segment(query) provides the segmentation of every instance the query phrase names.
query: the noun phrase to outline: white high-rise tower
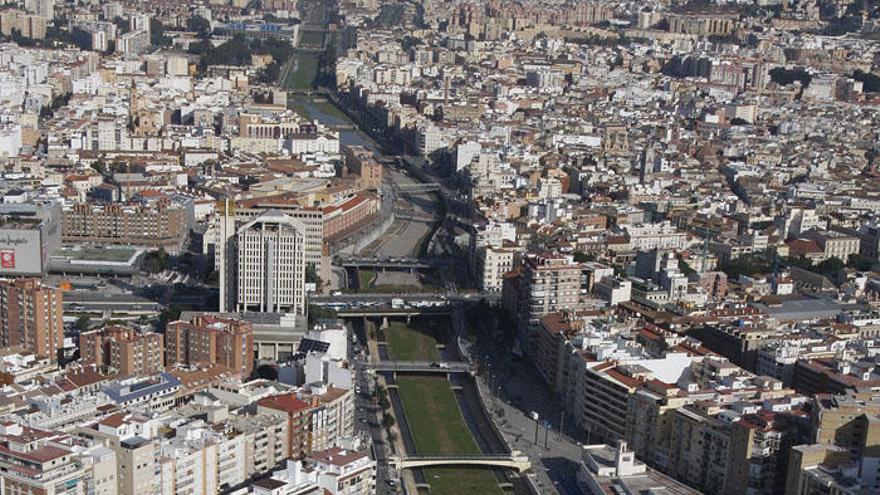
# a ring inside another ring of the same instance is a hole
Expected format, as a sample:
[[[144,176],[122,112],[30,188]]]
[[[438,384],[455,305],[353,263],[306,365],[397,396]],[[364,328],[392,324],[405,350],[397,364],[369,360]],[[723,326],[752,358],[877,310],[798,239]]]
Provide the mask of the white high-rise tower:
[[[237,311],[245,311],[276,312],[305,314],[305,229],[300,222],[276,210],[268,210],[257,218],[239,228],[237,232]]]

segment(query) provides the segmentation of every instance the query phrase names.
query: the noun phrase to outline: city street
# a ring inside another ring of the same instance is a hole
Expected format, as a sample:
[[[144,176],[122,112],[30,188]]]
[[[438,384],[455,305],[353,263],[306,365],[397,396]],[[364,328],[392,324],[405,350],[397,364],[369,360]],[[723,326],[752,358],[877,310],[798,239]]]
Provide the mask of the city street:
[[[424,220],[435,216],[438,208],[434,200],[429,193],[400,193],[395,186],[402,186],[419,184],[418,180],[406,172],[392,167],[385,167],[386,182],[391,185],[394,190],[392,199],[396,220],[384,234],[360,253],[369,255],[394,257],[417,256],[417,250],[421,240],[430,232],[432,221]]]
[[[384,431],[381,425],[381,409],[373,402],[374,381],[366,367],[368,348],[365,335],[360,332],[352,332],[350,353],[355,373],[355,404],[356,410],[355,433],[363,438],[369,438],[372,444],[373,453],[377,463],[376,480],[376,494],[381,495],[389,495],[399,493],[396,487],[389,486],[389,480],[396,480],[398,476],[388,465],[387,460],[390,454]]]
[[[499,428],[512,450],[518,450],[529,456],[532,466],[531,478],[539,493],[558,493],[564,495],[578,495],[582,493],[576,482],[576,471],[581,459],[581,446],[568,436],[559,434],[563,422],[561,406],[528,362],[516,359],[511,353],[484,346],[467,344],[462,338],[462,346],[471,359],[477,361],[485,371],[478,379],[477,383],[481,393],[486,400],[492,419]],[[465,335],[466,323],[461,313],[457,313],[453,320],[459,335]],[[537,423],[532,416],[533,411],[538,414]]]

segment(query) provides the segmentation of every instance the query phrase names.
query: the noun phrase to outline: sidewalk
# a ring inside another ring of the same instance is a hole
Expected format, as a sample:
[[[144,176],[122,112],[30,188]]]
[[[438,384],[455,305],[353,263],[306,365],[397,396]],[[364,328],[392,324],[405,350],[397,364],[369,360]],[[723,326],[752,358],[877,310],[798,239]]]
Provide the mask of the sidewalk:
[[[509,356],[493,355],[482,351],[475,345],[462,345],[472,362],[479,361],[486,371],[475,380],[488,409],[490,417],[499,428],[504,439],[512,450],[517,450],[528,456],[532,464],[530,479],[537,492],[543,494],[558,493],[566,495],[578,495],[582,493],[576,482],[576,469],[580,462],[582,448],[577,442],[559,432],[560,408],[548,387],[540,379],[528,363],[515,364]],[[538,412],[538,442],[535,442],[536,421],[530,416],[533,411]],[[462,317],[457,323],[461,334],[465,323]],[[516,396],[516,406],[512,400]]]
[[[406,449],[402,439],[402,433],[399,427],[400,422],[400,418],[396,417],[393,406],[387,411],[395,420],[395,425],[390,429],[395,437],[394,441],[390,442],[393,447],[393,451],[392,455],[406,455]],[[418,488],[415,479],[410,470],[400,470],[399,472],[404,492],[411,495],[418,495]],[[368,345],[370,362],[379,362],[379,347],[377,341],[369,337],[369,329],[366,329],[368,333]],[[376,375],[376,383],[380,386],[388,388],[384,375]],[[376,417],[377,421],[381,425],[382,412],[377,412]]]

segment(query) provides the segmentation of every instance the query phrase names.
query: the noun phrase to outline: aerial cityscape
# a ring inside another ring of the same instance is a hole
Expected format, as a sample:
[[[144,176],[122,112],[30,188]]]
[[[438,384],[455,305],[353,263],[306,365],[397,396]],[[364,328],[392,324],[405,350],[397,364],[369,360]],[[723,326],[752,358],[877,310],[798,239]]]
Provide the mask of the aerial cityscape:
[[[2,0],[0,9],[0,495],[880,495],[880,0]]]

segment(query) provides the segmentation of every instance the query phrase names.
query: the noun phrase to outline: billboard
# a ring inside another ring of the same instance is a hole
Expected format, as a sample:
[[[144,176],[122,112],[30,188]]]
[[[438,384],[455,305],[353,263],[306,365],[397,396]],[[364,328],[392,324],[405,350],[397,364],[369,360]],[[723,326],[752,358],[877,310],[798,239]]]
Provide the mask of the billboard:
[[[6,250],[0,250],[0,267],[7,269],[15,269],[15,250],[4,249]]]
[[[23,275],[32,274],[37,275],[42,273],[42,255],[41,234],[39,229],[0,229],[0,275]]]

